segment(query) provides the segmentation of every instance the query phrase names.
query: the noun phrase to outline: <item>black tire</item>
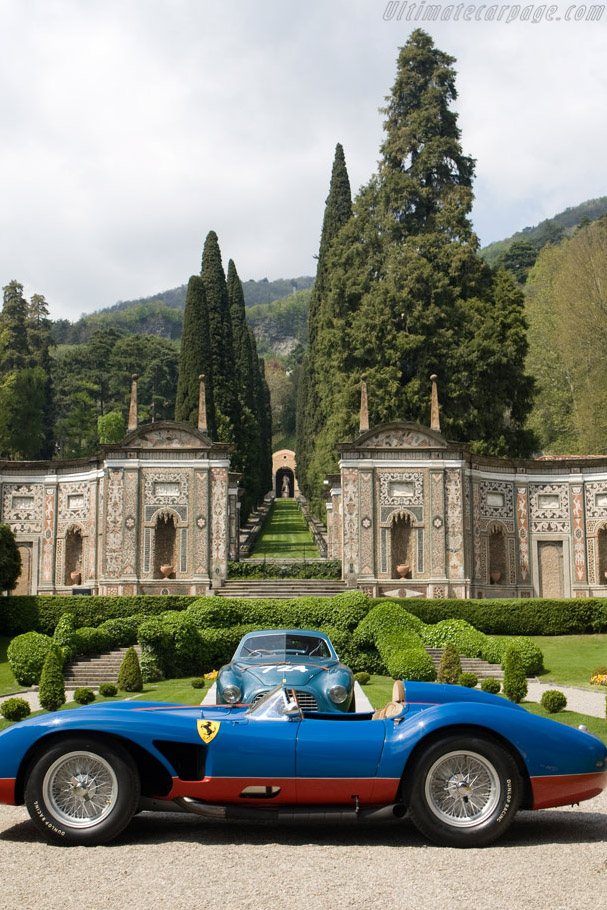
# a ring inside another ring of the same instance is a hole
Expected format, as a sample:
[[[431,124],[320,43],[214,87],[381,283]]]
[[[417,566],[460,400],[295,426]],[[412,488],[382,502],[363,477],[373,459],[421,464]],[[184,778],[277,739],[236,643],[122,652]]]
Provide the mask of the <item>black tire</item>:
[[[127,825],[135,813],[139,802],[140,782],[136,767],[130,755],[119,743],[105,741],[102,737],[81,735],[56,741],[45,751],[38,754],[29,770],[25,792],[25,802],[32,820],[49,841],[68,846],[79,845],[92,846],[105,843],[116,837]]]
[[[409,802],[409,815],[414,824],[423,835],[438,845],[461,847],[475,847],[487,845],[502,836],[513,821],[522,797],[522,783],[516,763],[508,751],[496,741],[482,735],[470,736],[453,734],[429,745],[415,763]]]

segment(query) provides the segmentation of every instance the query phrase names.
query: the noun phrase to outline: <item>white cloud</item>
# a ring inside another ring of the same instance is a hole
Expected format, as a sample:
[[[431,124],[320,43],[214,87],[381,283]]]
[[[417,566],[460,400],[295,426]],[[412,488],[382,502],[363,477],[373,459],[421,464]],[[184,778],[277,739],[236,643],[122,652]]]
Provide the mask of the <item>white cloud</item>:
[[[335,143],[344,144],[353,190],[368,179],[378,161],[382,119],[378,111],[393,82],[398,49],[407,39],[411,23],[383,20],[384,0],[307,0],[306,4],[275,0],[33,0],[0,0],[0,30],[3,35],[0,75],[0,283],[16,278],[48,298],[53,317],[76,318],[80,313],[183,283],[198,269],[204,238],[210,228],[218,233],[225,261],[234,258],[242,278],[285,277],[313,272]],[[602,163],[607,127],[601,115],[606,81],[603,64],[606,23],[419,22],[432,33],[438,46],[457,58],[460,121],[464,150],[478,160],[474,222],[483,242],[497,239],[568,206],[607,192]]]

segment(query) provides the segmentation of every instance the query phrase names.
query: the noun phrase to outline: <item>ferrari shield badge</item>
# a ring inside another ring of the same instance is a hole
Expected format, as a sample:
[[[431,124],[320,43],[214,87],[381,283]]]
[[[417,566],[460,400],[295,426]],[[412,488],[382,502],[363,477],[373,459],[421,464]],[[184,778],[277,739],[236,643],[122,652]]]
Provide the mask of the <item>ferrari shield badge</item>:
[[[210,743],[218,733],[221,722],[204,720],[197,720],[197,729],[200,736],[205,743]]]

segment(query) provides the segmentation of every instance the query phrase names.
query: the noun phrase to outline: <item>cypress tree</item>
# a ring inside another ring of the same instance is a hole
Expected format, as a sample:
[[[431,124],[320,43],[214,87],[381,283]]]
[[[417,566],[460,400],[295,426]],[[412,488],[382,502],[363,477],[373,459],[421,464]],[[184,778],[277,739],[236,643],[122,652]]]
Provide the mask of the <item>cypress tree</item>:
[[[524,372],[525,328],[522,300],[512,282],[493,272],[478,256],[478,242],[470,223],[474,161],[462,153],[457,117],[450,107],[456,97],[454,59],[435,48],[429,35],[416,29],[399,53],[396,79],[385,109],[385,137],[378,172],[359,193],[353,205],[353,215],[334,238],[327,255],[326,288],[318,309],[313,370],[317,380],[321,424],[314,436],[306,482],[315,489],[326,472],[336,468],[335,444],[356,434],[361,372],[368,375],[370,424],[405,417],[428,425],[430,413],[429,375],[436,372],[440,377],[441,423],[445,436],[469,442],[488,454],[527,455],[532,442],[521,428],[530,406],[531,385]],[[490,366],[499,364],[502,383],[491,378]]]
[[[296,420],[296,441],[298,482],[306,497],[310,498],[314,492],[308,481],[308,469],[311,445],[322,425],[318,387],[318,378],[315,371],[317,355],[317,337],[319,313],[321,302],[326,293],[329,275],[327,257],[330,246],[342,227],[349,219],[352,212],[351,191],[342,144],[336,146],[329,191],[324,213],[315,283],[311,296],[308,318],[308,352],[302,364],[298,385],[298,394]]]
[[[3,373],[25,368],[30,365],[27,332],[27,302],[23,295],[23,285],[14,280],[3,288],[3,307],[0,325],[4,334],[4,346],[0,366]]]
[[[44,400],[41,417],[42,423],[42,441],[34,457],[51,458],[54,453],[54,405],[51,378],[52,360],[50,350],[54,344],[51,333],[52,325],[46,300],[43,295],[33,294],[27,309],[26,331],[30,365],[44,371],[44,376],[40,375],[40,379]]]
[[[58,648],[54,646],[49,651],[45,659],[39,683],[39,698],[41,706],[48,711],[56,711],[66,702],[63,672],[63,659]]]
[[[235,470],[242,471],[244,492],[241,503],[241,521],[246,521],[252,506],[258,501],[261,488],[261,428],[258,421],[256,411],[254,370],[258,369],[256,353],[254,360],[250,333],[246,323],[245,304],[242,286],[234,262],[230,259],[228,264],[227,287],[233,336],[234,368],[240,415],[238,436],[236,440],[237,448],[232,458],[232,464]]]
[[[224,442],[234,442],[238,440],[239,426],[238,401],[236,387],[234,380],[234,351],[229,302],[226,282],[217,235],[214,231],[210,231],[206,239],[203,252],[201,277],[204,287],[209,319],[210,354],[213,382],[213,393],[217,438]]]
[[[200,375],[204,373],[209,436],[214,439],[216,431],[213,390],[213,378],[210,345],[209,318],[203,281],[199,276],[192,276],[188,282],[182,334],[175,413],[175,419],[197,425],[199,403]]]

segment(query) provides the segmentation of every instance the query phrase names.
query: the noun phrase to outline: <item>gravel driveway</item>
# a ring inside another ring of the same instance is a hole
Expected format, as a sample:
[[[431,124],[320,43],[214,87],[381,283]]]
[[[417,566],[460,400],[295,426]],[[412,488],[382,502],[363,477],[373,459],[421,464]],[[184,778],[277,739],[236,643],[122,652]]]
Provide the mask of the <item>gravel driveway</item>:
[[[205,910],[210,907],[232,910],[452,910],[596,910],[604,904],[607,893],[607,794],[576,807],[519,813],[511,829],[497,845],[484,849],[460,850],[428,846],[408,822],[361,827],[335,826],[296,828],[208,822],[188,816],[142,814],[136,817],[121,838],[109,846],[90,848],[61,848],[44,843],[23,808],[0,807],[1,910],[29,910],[42,905],[47,910],[125,910]]]

